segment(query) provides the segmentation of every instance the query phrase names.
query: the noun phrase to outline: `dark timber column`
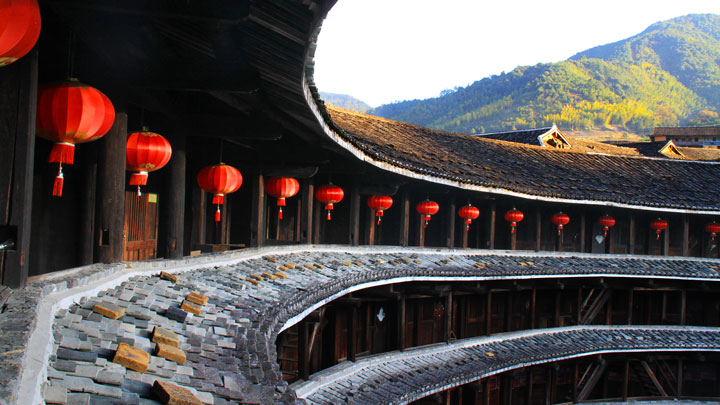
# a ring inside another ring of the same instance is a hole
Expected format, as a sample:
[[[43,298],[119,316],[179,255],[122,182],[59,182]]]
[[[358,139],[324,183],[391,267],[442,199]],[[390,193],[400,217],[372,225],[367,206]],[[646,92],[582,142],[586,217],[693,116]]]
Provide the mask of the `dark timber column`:
[[[251,233],[251,242],[252,246],[259,247],[263,246],[266,238],[266,233],[265,208],[266,204],[264,188],[264,176],[261,174],[256,174],[253,179],[252,188],[252,196],[251,219],[250,227]]]
[[[409,194],[407,190],[403,190],[401,197],[400,206],[401,211],[400,230],[400,245],[406,247],[409,245],[409,238],[410,216],[410,209]]]
[[[29,258],[33,175],[37,90],[38,52],[36,47],[22,59],[0,69],[0,168],[2,175],[0,179],[0,214],[2,214],[1,243],[11,239],[15,246],[5,251],[0,260],[2,284],[14,288],[24,287],[29,271]]]
[[[634,254],[635,252],[636,224],[636,220],[635,217],[632,213],[629,217],[629,224],[628,247],[628,253],[630,254]]]
[[[690,254],[689,238],[690,228],[689,216],[685,213],[682,217],[682,234],[681,241],[682,239],[681,254],[683,256],[689,256]]]
[[[376,222],[379,217],[375,217],[373,210],[368,208],[369,212],[367,226],[368,231],[367,244],[373,246],[375,242]]]
[[[89,143],[83,153],[86,160],[82,168],[83,184],[82,189],[84,192],[81,197],[80,227],[78,253],[79,265],[85,265],[92,264],[94,260],[94,240],[97,174],[97,143]]]
[[[454,248],[455,242],[455,234],[456,212],[456,204],[454,199],[450,199],[448,206],[449,206],[449,216],[447,230],[446,246],[449,248]]]
[[[495,238],[496,216],[496,203],[493,202],[491,205],[490,210],[488,238],[489,245],[488,246],[489,249],[495,249]]]
[[[541,244],[542,228],[542,212],[540,208],[537,208],[536,211],[536,244],[535,249],[536,251],[540,251],[542,246]]]
[[[360,244],[360,198],[359,191],[357,185],[353,185],[351,189],[350,196],[350,202],[349,241],[350,245],[356,246]]]
[[[401,352],[405,349],[406,335],[406,299],[405,294],[406,293],[402,292],[398,300],[398,304],[399,308],[398,313],[398,348]]]
[[[449,290],[445,298],[445,303],[446,308],[445,313],[444,338],[445,342],[450,342],[452,329],[453,311],[453,292]]]
[[[669,255],[670,248],[669,250],[670,239],[669,235],[671,230],[670,222],[668,220],[668,227],[663,231],[662,240],[663,245],[662,246],[662,255],[667,256]]]
[[[125,151],[127,135],[127,113],[118,111],[113,126],[107,134],[99,140],[96,211],[95,237],[96,242],[95,261],[107,263],[118,262],[123,259],[124,198],[125,190],[125,172],[126,156]]]
[[[307,321],[303,319],[298,326],[298,368],[299,378],[306,380],[308,379],[310,374],[309,331],[309,326]]]
[[[302,206],[301,231],[300,242],[306,244],[311,243],[313,239],[313,223],[314,185],[311,179],[306,179],[302,181]]]
[[[580,217],[580,252],[586,252],[587,228],[586,215],[583,213]]]
[[[195,182],[192,189],[192,219],[191,250],[196,249],[198,245],[205,243],[206,204],[207,195]]]
[[[349,313],[347,319],[347,340],[348,344],[347,353],[347,359],[350,361],[356,361],[357,347],[357,327],[356,329],[358,311],[356,305],[352,302],[349,307]]]
[[[419,215],[420,221],[419,220],[418,233],[418,246],[420,247],[424,247],[425,245],[425,221],[422,215]]]
[[[185,136],[172,137],[172,143],[173,153],[168,167],[169,173],[169,180],[165,196],[167,210],[165,224],[166,228],[165,233],[166,238],[165,243],[165,257],[170,258],[179,258],[183,256],[185,204],[186,170],[186,156],[185,152],[186,140]]]

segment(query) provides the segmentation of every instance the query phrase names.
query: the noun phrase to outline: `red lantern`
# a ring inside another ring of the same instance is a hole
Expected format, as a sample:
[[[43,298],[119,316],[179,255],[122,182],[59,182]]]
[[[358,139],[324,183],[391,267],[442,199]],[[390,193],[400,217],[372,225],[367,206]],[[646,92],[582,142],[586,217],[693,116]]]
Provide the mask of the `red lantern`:
[[[706,224],[704,228],[706,232],[710,233],[711,241],[712,242],[714,242],[718,232],[719,234],[720,232],[720,224],[719,224],[714,221],[713,222]]]
[[[427,227],[432,215],[435,215],[439,210],[439,205],[437,202],[431,201],[429,199],[419,202],[416,207],[417,212],[421,215],[424,221],[424,227]]]
[[[569,224],[570,219],[568,215],[561,212],[554,214],[551,219],[553,224],[557,225],[558,233],[560,236],[564,226],[565,225]]]
[[[381,225],[381,220],[383,216],[384,210],[388,209],[392,206],[393,202],[392,197],[384,195],[382,196],[372,195],[368,200],[368,206],[373,210],[375,210],[375,214],[377,218],[377,225]]]
[[[479,209],[475,207],[468,203],[468,205],[461,207],[458,211],[458,215],[465,220],[465,231],[469,231],[469,226],[473,220],[478,218],[480,214]]]
[[[615,225],[616,221],[614,218],[606,214],[604,215],[598,219],[598,224],[603,227],[604,235],[604,237],[606,237],[610,227],[612,227]]]
[[[344,191],[339,187],[332,184],[328,184],[320,187],[316,190],[315,194],[315,198],[319,201],[326,204],[325,209],[327,212],[327,221],[331,220],[331,212],[334,208],[334,203],[338,203],[343,199],[344,195]]]
[[[0,67],[8,65],[27,54],[33,47],[37,41],[41,28],[41,17],[39,7],[36,0],[0,0]]]
[[[299,190],[299,183],[295,178],[285,177],[270,177],[265,180],[264,187],[267,194],[273,197],[277,198],[278,214],[278,219],[283,219],[283,212],[282,207],[286,206],[286,202],[285,199],[296,195]]]
[[[650,224],[651,229],[655,230],[657,236],[656,240],[659,240],[662,232],[664,230],[668,227],[668,222],[662,219],[658,218],[651,221]]]
[[[214,194],[212,204],[217,204],[217,209],[215,215],[215,222],[220,222],[221,218],[220,206],[224,201],[224,195],[234,192],[241,186],[243,179],[241,173],[233,167],[222,163],[215,165],[206,167],[200,170],[197,176],[198,185],[204,190]]]
[[[48,161],[59,163],[59,170],[54,184],[53,195],[61,197],[63,183],[62,164],[74,164],[74,145],[92,141],[100,138],[110,129],[114,122],[115,112],[111,102],[103,93],[89,86],[76,82],[65,82],[42,87],[38,90],[36,132],[38,136],[55,142],[50,153]]]
[[[504,218],[507,222],[510,222],[511,230],[511,234],[516,232],[517,223],[522,221],[524,219],[524,215],[522,211],[520,211],[513,207],[513,208],[505,213]]]
[[[138,195],[140,195],[140,185],[147,185],[148,173],[159,169],[165,166],[171,158],[172,150],[170,143],[162,136],[158,134],[144,130],[145,131],[131,133],[128,137],[126,144],[126,170],[136,172],[132,174],[129,181],[129,185],[137,185],[138,189]]]

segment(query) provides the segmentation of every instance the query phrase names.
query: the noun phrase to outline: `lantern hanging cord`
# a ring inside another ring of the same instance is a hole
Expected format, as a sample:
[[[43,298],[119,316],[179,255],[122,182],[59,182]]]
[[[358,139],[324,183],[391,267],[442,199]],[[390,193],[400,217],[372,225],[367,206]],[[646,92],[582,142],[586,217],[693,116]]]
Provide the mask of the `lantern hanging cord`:
[[[74,67],[74,63],[75,45],[74,47],[75,39],[75,35],[73,30],[70,30],[68,34],[68,41],[67,64],[67,78],[72,80],[75,76]]]

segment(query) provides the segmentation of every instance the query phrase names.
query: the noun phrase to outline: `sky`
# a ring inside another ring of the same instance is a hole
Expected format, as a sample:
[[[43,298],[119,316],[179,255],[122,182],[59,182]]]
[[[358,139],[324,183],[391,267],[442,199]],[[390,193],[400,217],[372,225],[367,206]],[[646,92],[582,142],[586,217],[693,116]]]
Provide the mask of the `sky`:
[[[590,2],[583,0],[338,0],[323,23],[315,56],[315,83],[321,91],[351,95],[374,107],[395,101],[436,97],[443,90],[470,84],[485,77],[510,71],[518,66],[560,61],[589,48],[613,42],[638,34],[655,22],[693,13],[720,13],[720,0],[606,0]]]

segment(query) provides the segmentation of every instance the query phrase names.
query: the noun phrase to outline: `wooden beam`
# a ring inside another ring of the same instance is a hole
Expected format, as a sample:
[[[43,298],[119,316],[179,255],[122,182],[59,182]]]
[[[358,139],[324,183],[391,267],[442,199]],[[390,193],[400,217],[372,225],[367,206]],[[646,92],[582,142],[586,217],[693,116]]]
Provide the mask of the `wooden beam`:
[[[0,242],[11,240],[14,246],[4,252],[0,272],[2,284],[14,288],[21,288],[25,286],[29,271],[31,227],[33,192],[35,133],[38,73],[38,52],[36,46],[29,54],[9,66],[4,66],[0,72],[0,135],[0,165],[3,173],[0,194],[0,210],[3,228],[7,231],[7,239]]]
[[[403,190],[400,202],[401,217],[400,224],[400,237],[399,244],[404,247],[409,246],[409,239],[410,217],[410,208],[409,193],[407,189]]]
[[[120,3],[105,0],[90,2],[80,1],[57,0],[49,2],[54,6],[79,10],[85,10],[102,13],[172,20],[227,24],[238,24],[246,18],[249,12],[249,2],[244,0],[230,3],[220,0],[207,0],[200,4],[181,2],[169,9],[161,3],[133,0]]]
[[[667,392],[664,389],[664,388],[659,381],[647,362],[643,360],[640,363],[648,375],[658,391],[660,392],[661,396],[666,397],[668,396]]]
[[[117,153],[125,150],[127,137],[127,113],[118,111],[116,106],[115,122],[109,132],[99,140],[97,197],[95,229],[95,261],[107,263],[120,262],[123,258],[123,232],[124,228],[125,174],[126,158],[125,153]]]

